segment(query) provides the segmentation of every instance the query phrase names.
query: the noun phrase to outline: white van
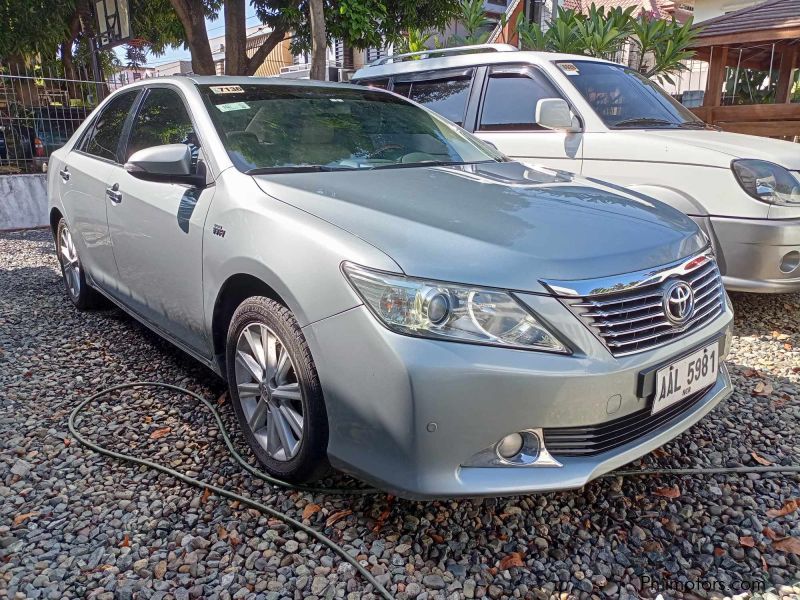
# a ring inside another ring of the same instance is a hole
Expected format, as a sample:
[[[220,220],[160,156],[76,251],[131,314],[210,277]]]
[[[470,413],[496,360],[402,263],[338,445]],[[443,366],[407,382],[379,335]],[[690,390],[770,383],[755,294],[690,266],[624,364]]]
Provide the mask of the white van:
[[[721,131],[705,124],[651,81],[626,66],[584,56],[522,51],[507,45],[486,45],[391,56],[377,61],[355,73],[352,82],[392,90],[430,108],[491,143],[512,158],[531,164],[540,164],[617,184],[670,204],[695,219],[711,238],[728,290],[759,292],[800,292],[800,144]]]

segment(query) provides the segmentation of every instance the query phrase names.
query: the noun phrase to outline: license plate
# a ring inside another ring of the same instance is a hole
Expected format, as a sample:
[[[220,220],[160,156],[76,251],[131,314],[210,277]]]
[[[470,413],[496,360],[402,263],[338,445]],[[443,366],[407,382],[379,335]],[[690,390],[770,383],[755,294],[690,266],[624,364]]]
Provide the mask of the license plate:
[[[718,374],[719,344],[715,342],[658,370],[656,374],[656,391],[651,414],[655,414],[695,392],[707,387],[715,382]]]

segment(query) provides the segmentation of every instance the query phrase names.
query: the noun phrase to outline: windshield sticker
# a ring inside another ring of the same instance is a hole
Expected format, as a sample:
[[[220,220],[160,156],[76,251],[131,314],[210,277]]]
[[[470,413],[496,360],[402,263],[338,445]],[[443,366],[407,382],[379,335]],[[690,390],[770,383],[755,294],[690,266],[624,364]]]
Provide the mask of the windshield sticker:
[[[248,104],[244,102],[231,102],[217,105],[217,108],[222,112],[226,112],[240,110],[245,110],[251,108]]]
[[[570,76],[579,75],[579,69],[572,63],[567,63],[561,62],[557,64],[564,74]]]
[[[237,85],[229,85],[225,86],[209,86],[211,91],[216,94],[223,94],[244,93],[242,87]]]

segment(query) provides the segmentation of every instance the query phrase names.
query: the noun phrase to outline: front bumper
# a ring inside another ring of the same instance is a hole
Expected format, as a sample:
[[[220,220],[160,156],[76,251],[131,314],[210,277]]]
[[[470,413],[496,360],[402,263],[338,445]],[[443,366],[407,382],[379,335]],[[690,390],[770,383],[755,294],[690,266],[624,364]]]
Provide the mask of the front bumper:
[[[525,295],[520,297],[548,322],[557,322],[576,352],[569,356],[415,338],[395,334],[382,327],[363,305],[303,328],[314,356],[326,400],[330,432],[328,454],[333,465],[379,487],[406,498],[497,496],[575,488],[602,474],[650,452],[691,426],[731,392],[731,382],[723,366],[714,385],[691,407],[654,430],[607,452],[589,457],[555,457],[563,467],[508,466],[502,467],[463,467],[474,456],[508,434],[519,430],[600,424],[644,409],[652,400],[636,394],[640,373],[668,362],[719,337],[721,357],[729,337],[733,311],[728,309],[706,326],[669,345],[638,354],[615,358],[566,308],[553,298]]]
[[[717,251],[724,266],[723,280],[727,290],[766,293],[783,293],[800,291],[800,219],[744,219],[724,217],[711,217],[711,222],[718,245]]]

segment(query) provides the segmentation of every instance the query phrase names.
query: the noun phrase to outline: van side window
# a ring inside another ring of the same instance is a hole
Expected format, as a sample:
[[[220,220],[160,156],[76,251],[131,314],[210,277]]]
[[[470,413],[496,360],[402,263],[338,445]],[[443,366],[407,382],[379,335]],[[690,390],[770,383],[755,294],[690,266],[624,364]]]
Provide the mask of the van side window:
[[[537,101],[541,99],[562,97],[552,84],[539,71],[531,70],[524,73],[512,72],[493,73],[489,77],[481,111],[479,127],[479,131],[520,131],[545,130],[534,122]]]
[[[383,89],[388,89],[389,79],[375,79],[373,80],[364,81],[362,85],[369,87]]]
[[[96,157],[118,162],[117,150],[124,125],[130,110],[140,90],[132,90],[120,94],[112,99],[102,111],[91,125],[92,129],[82,141],[81,150]]]
[[[395,82],[393,91],[421,104],[459,125],[463,124],[471,83],[471,76],[460,76],[448,78],[408,82]]]

